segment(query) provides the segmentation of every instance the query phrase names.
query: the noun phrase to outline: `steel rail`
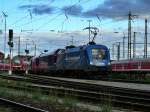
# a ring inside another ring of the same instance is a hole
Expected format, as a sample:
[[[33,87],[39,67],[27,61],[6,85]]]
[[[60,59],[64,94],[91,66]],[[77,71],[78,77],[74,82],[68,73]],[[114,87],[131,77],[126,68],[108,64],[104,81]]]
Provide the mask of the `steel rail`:
[[[24,110],[30,112],[48,112],[48,111],[38,108],[27,105],[17,102],[3,98],[0,98],[0,102],[3,103],[8,104],[16,108],[23,109],[20,111]]]

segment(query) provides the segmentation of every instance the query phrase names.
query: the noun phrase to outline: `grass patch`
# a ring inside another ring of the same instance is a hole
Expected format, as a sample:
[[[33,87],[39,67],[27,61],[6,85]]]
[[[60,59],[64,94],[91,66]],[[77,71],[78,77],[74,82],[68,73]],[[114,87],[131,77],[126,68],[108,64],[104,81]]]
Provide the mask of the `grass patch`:
[[[0,107],[0,112],[13,112],[13,110],[7,107]]]
[[[101,105],[102,110],[99,112],[112,112],[112,106],[110,105]]]

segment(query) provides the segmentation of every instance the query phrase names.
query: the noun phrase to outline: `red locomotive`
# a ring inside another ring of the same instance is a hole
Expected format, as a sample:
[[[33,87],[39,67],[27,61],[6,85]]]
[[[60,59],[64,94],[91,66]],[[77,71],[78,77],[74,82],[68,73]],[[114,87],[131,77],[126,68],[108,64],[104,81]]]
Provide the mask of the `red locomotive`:
[[[10,64],[4,63],[0,63],[0,71],[8,71],[10,68]]]
[[[53,52],[46,54],[42,54],[38,56],[36,56],[31,59],[31,64],[30,62],[31,66],[30,64],[31,69],[30,67],[32,73],[46,73],[47,72],[57,70],[55,69],[57,58],[57,53],[62,49],[57,49],[59,50],[56,50]]]
[[[19,72],[25,72],[25,69],[26,71],[29,67],[29,63],[31,58],[31,56],[27,56],[22,55],[18,56],[14,56],[11,62],[12,62],[11,65],[11,67],[12,71],[16,73],[17,72],[21,73]],[[10,60],[9,56],[4,60],[5,59],[1,60],[0,65],[0,71],[8,71],[10,68]]]
[[[18,56],[14,56],[12,60],[12,70],[15,71],[23,72],[28,69],[30,63],[29,63],[31,58],[33,57],[31,56],[20,55]]]

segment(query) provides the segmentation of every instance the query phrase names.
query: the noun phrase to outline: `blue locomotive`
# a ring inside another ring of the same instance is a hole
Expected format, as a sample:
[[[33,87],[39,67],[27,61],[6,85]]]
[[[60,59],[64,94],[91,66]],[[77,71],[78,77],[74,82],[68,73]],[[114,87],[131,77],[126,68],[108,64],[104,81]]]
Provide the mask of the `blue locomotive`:
[[[68,46],[64,49],[58,49],[53,52],[54,53],[49,53],[37,56],[31,59],[31,70],[36,73],[41,73],[45,72],[49,73],[49,72],[53,73],[54,72],[74,74],[74,75],[82,73],[87,73],[83,75],[85,75],[91,73],[94,75],[94,74],[98,74],[99,75],[109,71],[110,69],[110,55],[109,51],[107,47],[103,45],[91,44],[87,44],[89,45],[84,45],[76,47],[74,46]]]

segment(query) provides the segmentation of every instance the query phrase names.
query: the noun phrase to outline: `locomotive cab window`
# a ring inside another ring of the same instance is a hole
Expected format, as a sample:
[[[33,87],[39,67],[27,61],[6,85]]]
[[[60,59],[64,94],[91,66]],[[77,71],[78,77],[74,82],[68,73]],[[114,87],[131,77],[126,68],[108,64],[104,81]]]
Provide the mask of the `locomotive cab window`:
[[[92,49],[92,58],[97,60],[101,60],[105,59],[106,55],[105,57],[106,53],[105,55],[105,50],[103,49]]]
[[[102,61],[105,60],[107,56],[105,55],[107,54],[105,49],[97,48],[95,48],[91,50],[91,56],[92,60],[90,62],[91,65],[102,66],[103,66],[106,64]]]

